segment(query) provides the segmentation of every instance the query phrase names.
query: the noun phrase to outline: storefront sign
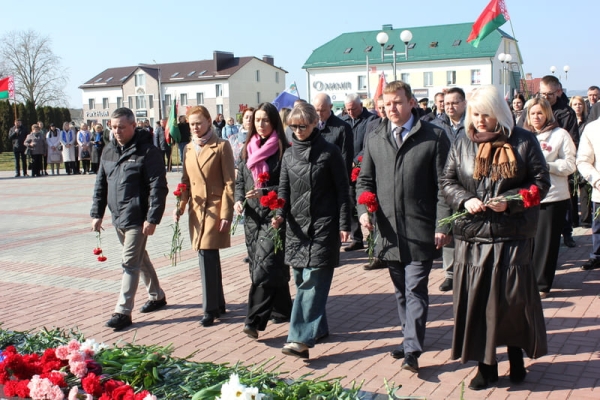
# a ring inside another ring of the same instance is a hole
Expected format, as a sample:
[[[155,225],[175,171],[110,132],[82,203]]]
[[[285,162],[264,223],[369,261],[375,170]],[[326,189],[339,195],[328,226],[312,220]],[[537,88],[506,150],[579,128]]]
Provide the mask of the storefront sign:
[[[347,90],[351,90],[351,82],[346,82],[336,83],[338,82],[330,83],[324,83],[321,81],[315,81],[313,84],[313,88],[318,91],[332,91]]]
[[[109,117],[109,111],[89,111],[87,112],[86,113],[86,118],[108,117]]]
[[[147,117],[147,110],[136,110],[136,117]]]

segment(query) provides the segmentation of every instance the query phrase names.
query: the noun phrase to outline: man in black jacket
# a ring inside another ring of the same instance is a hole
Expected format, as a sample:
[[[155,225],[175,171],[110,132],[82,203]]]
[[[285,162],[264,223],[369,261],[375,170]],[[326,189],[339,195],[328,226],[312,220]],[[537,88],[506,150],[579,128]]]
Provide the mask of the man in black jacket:
[[[160,222],[165,209],[166,196],[168,191],[162,153],[152,144],[152,136],[146,131],[136,127],[135,116],[129,108],[119,108],[112,113],[111,121],[114,137],[103,152],[94,190],[93,203],[90,214],[93,219],[91,228],[96,232],[102,231],[102,222],[107,204],[112,214],[112,221],[123,249],[121,262],[123,271],[120,296],[114,313],[105,326],[120,330],[132,324],[131,314],[140,276],[147,289],[149,298],[139,312],[145,313],[157,310],[166,305],[166,296],[160,286],[157,275],[146,250],[147,237],[153,234],[156,227]]]
[[[313,105],[319,116],[319,121],[317,127],[320,131],[323,138],[329,142],[336,145],[340,149],[349,177],[351,171],[353,159],[353,138],[352,127],[333,114],[332,109],[333,105],[330,96],[324,93],[316,94],[313,100]]]
[[[26,148],[24,144],[27,137],[28,133],[27,129],[22,125],[22,121],[19,119],[17,119],[13,127],[9,131],[9,138],[12,142],[15,161],[15,177],[19,177],[21,168],[20,164],[22,164],[23,176],[28,176],[27,171],[27,160],[25,152]]]
[[[358,163],[356,157],[362,152],[364,140],[367,130],[367,124],[372,120],[378,118],[363,107],[359,94],[353,93],[346,95],[345,104],[347,114],[341,117],[341,120],[349,124],[352,129],[353,135],[353,150],[354,164]],[[344,251],[350,251],[359,250],[364,248],[363,241],[363,235],[361,226],[358,220],[358,215],[353,212],[351,214],[351,242],[348,246],[344,247]],[[350,197],[353,202],[354,210],[356,206],[356,197],[355,182],[350,182]]]
[[[402,81],[396,81],[388,84],[384,90],[384,96],[387,118],[383,120],[376,131],[370,133],[366,141],[361,173],[356,186],[358,196],[367,191],[375,194],[380,208],[374,213],[379,233],[379,238],[375,248],[375,254],[387,262],[390,276],[394,285],[400,320],[404,336],[403,344],[391,353],[394,358],[404,358],[402,369],[418,372],[418,358],[423,350],[428,307],[428,278],[434,259],[440,256],[442,247],[448,243],[447,227],[438,227],[438,220],[450,215],[450,209],[439,191],[438,180],[442,174],[450,146],[449,140],[443,130],[427,122],[418,119],[410,86]],[[360,223],[368,230],[374,229],[365,205],[359,205]]]

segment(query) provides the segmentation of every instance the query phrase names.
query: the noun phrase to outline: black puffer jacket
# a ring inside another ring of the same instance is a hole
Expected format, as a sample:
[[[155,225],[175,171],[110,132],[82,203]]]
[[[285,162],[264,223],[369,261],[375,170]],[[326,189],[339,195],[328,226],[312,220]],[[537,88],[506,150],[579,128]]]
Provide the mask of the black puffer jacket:
[[[464,203],[468,200],[476,197],[484,203],[494,197],[518,194],[519,189],[529,189],[531,185],[537,185],[542,200],[550,189],[550,178],[544,155],[534,134],[521,128],[515,127],[508,138],[508,142],[513,148],[517,162],[516,177],[509,179],[500,179],[494,182],[488,177],[477,180],[473,179],[474,162],[478,147],[467,135],[461,135],[451,148],[440,184],[444,197],[453,210],[464,211]],[[461,218],[455,221],[453,233],[455,238],[466,241],[490,243],[534,238],[537,230],[539,207],[525,208],[520,200],[508,201],[508,207],[505,212],[499,213],[490,210]]]
[[[159,224],[164,213],[166,198],[168,191],[164,163],[161,152],[153,144],[151,134],[143,129],[137,128],[133,137],[122,149],[114,138],[106,147],[103,152],[94,189],[93,204],[90,214],[92,218],[103,218],[107,204],[112,214],[113,225],[117,228],[124,229],[142,226],[145,220],[153,224]]]
[[[344,161],[338,148],[321,137],[320,132],[315,129],[307,141],[300,141],[293,137],[292,147],[284,153],[279,186],[279,196],[287,201],[283,210],[278,210],[278,215],[284,217],[287,224],[285,262],[295,268],[314,267],[335,267],[339,265],[340,231],[350,231],[350,203],[348,178]]]
[[[250,260],[250,275],[253,284],[261,286],[280,286],[288,283],[290,278],[289,267],[284,262],[284,250],[275,253],[272,237],[273,233],[271,226],[271,209],[261,206],[260,199],[248,198],[244,209],[245,219],[244,226],[247,250]],[[241,160],[238,166],[235,193],[235,201],[244,202],[246,193],[255,188],[255,183],[251,172],[246,165],[246,160]],[[262,188],[262,195],[266,195],[270,191],[277,191],[279,182],[281,167],[280,152],[278,151],[266,160],[269,170],[270,179]],[[285,240],[285,224],[280,227],[281,238]]]

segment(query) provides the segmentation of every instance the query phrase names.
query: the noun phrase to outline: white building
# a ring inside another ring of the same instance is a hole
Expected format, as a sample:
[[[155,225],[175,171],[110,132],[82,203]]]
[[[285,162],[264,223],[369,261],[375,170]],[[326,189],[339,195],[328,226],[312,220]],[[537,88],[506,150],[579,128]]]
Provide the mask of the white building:
[[[345,33],[322,45],[313,52],[303,66],[307,73],[308,98],[312,99],[317,93],[324,92],[331,96],[336,109],[341,109],[346,95],[353,92],[360,94],[364,98],[370,98],[374,95],[380,74],[384,72],[387,82],[394,81],[394,68],[397,79],[409,83],[415,96],[419,99],[426,97],[433,103],[433,96],[444,89],[454,86],[461,87],[466,93],[483,84],[495,84],[509,99],[513,97],[514,90],[520,87],[522,61],[516,40],[504,32],[498,29],[482,40],[477,48],[466,42],[472,27],[472,23],[394,29],[389,25],[384,25],[381,31],[373,31]],[[381,45],[376,41],[379,32],[385,32],[388,36],[387,42]],[[412,33],[412,37],[405,45],[400,36],[405,29]],[[501,53],[510,54],[510,62],[501,62],[498,57]],[[396,55],[395,66],[392,60]]]
[[[139,121],[148,119],[152,125],[162,117],[168,116],[173,100],[177,99],[178,115],[184,115],[187,106],[204,105],[209,111],[213,120],[219,112],[226,117],[235,117],[247,107],[256,105],[265,101],[271,101],[285,88],[285,75],[287,71],[275,66],[273,57],[265,56],[261,59],[254,57],[234,57],[233,53],[214,51],[212,60],[159,64],[141,64],[136,66],[109,68],[94,77],[79,87],[82,91],[83,111],[83,120],[89,123],[95,121],[107,124],[112,112],[119,107],[127,107],[133,110]]]

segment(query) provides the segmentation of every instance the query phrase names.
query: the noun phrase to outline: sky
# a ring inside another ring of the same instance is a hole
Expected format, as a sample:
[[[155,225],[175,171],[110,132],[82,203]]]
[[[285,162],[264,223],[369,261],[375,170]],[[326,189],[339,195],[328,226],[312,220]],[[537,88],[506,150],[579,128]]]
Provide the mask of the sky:
[[[59,57],[69,79],[66,91],[70,107],[82,108],[81,91],[79,86],[107,68],[135,65],[212,59],[213,50],[233,52],[235,56],[254,56],[273,55],[276,65],[288,71],[285,87],[296,81],[301,97],[306,95],[306,73],[301,67],[315,49],[345,32],[380,30],[383,24],[392,24],[395,29],[469,22],[474,22],[490,0],[367,1],[363,0],[327,1],[323,0],[279,1],[213,1],[105,0],[101,2],[21,0],[1,3],[0,37],[11,31],[32,30],[51,39],[52,52]],[[512,24],[506,23],[501,29],[517,38],[524,62],[523,71],[539,78],[550,73],[550,67],[555,66],[563,84],[569,90],[585,90],[592,85],[600,85],[600,53],[598,49],[600,0],[579,0],[572,3],[558,0],[505,0]],[[565,64],[571,67],[566,81],[563,70]]]

